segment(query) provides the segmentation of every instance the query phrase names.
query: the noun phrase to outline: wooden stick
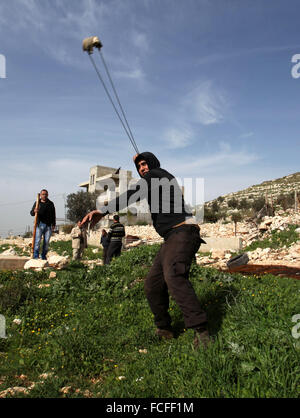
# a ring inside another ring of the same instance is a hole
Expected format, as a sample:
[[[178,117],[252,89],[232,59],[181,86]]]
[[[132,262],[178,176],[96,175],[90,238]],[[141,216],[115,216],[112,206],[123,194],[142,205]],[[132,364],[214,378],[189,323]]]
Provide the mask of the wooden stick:
[[[35,257],[34,256],[34,248],[35,244],[36,230],[37,226],[38,212],[35,213],[34,227],[33,232],[32,247],[31,249],[32,253],[31,258]],[[38,193],[37,197],[36,204],[35,208],[39,209],[40,194]]]

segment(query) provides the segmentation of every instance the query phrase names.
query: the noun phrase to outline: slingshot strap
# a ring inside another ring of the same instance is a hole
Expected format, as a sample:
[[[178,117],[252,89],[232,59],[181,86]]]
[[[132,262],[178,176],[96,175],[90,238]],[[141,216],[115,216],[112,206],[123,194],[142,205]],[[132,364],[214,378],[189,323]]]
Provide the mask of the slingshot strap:
[[[111,78],[109,74],[108,69],[103,58],[102,54],[100,53],[102,59],[107,73],[111,83],[113,89],[120,107],[124,118],[127,125],[127,129],[120,115],[110,94],[104,82],[100,72],[97,67],[91,53],[88,53],[89,56],[93,66],[94,67],[97,74],[112,105],[125,131],[136,152],[136,153],[140,153],[138,149],[131,131],[129,127],[129,125],[122,107],[114,86]]]

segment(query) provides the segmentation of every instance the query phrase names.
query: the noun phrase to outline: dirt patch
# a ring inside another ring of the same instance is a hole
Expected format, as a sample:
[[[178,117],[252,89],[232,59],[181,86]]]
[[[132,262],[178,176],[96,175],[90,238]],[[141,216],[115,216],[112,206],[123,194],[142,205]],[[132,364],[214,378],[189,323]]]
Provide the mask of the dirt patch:
[[[281,265],[259,265],[250,264],[234,267],[226,270],[230,273],[241,273],[247,275],[260,275],[271,274],[276,276],[287,277],[291,278],[300,279],[300,268],[296,267],[292,267]]]

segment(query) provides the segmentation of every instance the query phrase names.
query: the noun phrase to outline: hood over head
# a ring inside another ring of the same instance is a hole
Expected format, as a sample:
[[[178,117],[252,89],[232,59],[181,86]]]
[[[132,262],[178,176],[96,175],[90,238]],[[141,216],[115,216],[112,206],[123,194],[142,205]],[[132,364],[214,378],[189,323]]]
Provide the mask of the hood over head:
[[[154,154],[150,152],[143,152],[138,155],[139,156],[135,159],[135,163],[137,171],[138,171],[138,165],[137,165],[141,160],[145,160],[147,163],[149,170],[155,169],[156,168],[160,168],[160,162]]]

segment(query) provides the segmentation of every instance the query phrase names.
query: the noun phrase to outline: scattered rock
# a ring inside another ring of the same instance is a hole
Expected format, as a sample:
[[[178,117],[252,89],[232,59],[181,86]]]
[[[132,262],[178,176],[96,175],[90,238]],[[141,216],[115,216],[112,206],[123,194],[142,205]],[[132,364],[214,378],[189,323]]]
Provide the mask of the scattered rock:
[[[15,252],[14,248],[10,248],[1,253],[2,256],[9,256],[9,255],[13,256],[18,255],[16,251]]]
[[[256,240],[261,239],[268,238],[274,230],[285,230],[289,224],[300,225],[300,212],[296,213],[292,210],[286,211],[278,211],[274,217],[262,216],[262,222],[259,226],[251,220],[237,223],[237,231],[236,236],[242,239],[243,246],[244,248]],[[295,230],[299,235],[299,241],[289,248],[271,249],[258,249],[254,251],[248,252],[249,259],[249,263],[262,264],[283,264],[300,265],[300,226]],[[145,244],[163,243],[163,239],[159,236],[152,225],[125,226],[126,236],[124,240],[125,248],[130,248]],[[219,221],[215,223],[201,224],[201,235],[205,240],[205,237],[231,237],[235,236],[234,222],[225,223]],[[30,260],[25,265],[27,269],[42,269],[49,266],[60,269],[64,267],[68,262],[68,257],[58,256],[54,251],[48,251],[48,266],[44,260]],[[200,265],[208,265],[214,267],[223,267],[230,258],[230,253],[227,251],[212,249],[210,256],[197,256],[197,263]],[[0,240],[0,245],[8,244],[28,251],[28,247],[31,244],[32,238],[22,240],[19,238]],[[58,234],[51,237],[51,241],[68,241],[71,239],[70,234]],[[95,242],[99,243],[101,230],[96,231],[92,231],[90,235]],[[90,262],[82,260],[91,267],[102,264],[102,260],[91,260]],[[7,251],[9,255],[15,256],[17,251],[12,247],[0,254],[4,256]],[[95,249],[94,254],[99,250]]]
[[[224,251],[226,250],[214,249],[211,252],[211,257],[215,259],[220,259],[224,258],[226,252]]]
[[[47,260],[35,259],[30,259],[25,263],[24,268],[25,270],[32,269],[36,269],[41,268],[48,267],[48,262]]]
[[[48,259],[48,263],[50,267],[52,267],[60,269],[64,267],[68,264],[68,260],[67,257],[60,256],[58,255],[53,255],[55,256],[50,256]]]
[[[72,389],[72,387],[70,386],[64,386],[66,387],[62,387],[59,391],[64,394],[68,394]]]
[[[0,392],[0,398],[4,398],[8,395],[14,396],[14,395],[18,393],[22,393],[27,395],[28,393],[28,389],[24,387],[20,387],[16,386],[18,387],[12,387],[7,389]]]
[[[136,240],[138,241],[134,241],[128,244],[126,244],[126,248],[130,248],[139,246],[139,245],[143,244],[143,241],[141,240]]]

